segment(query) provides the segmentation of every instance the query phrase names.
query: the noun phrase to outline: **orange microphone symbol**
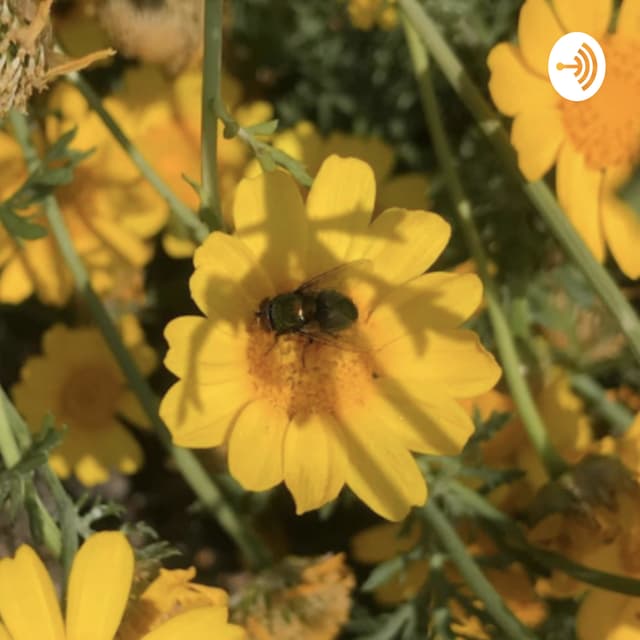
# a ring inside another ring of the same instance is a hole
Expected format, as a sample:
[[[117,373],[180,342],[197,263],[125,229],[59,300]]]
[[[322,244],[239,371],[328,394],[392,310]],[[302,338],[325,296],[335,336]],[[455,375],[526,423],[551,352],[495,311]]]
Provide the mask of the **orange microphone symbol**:
[[[587,91],[591,87],[597,76],[598,64],[596,56],[592,48],[584,41],[574,59],[575,64],[566,64],[559,61],[556,65],[557,70],[561,71],[564,69],[575,69],[574,73],[583,91]]]
[[[565,99],[576,102],[587,100],[596,94],[603,84],[606,72],[606,59],[602,48],[595,38],[584,32],[571,32],[564,35],[557,40],[550,51],[547,67],[548,76],[555,91]],[[567,73],[569,69],[574,73]]]

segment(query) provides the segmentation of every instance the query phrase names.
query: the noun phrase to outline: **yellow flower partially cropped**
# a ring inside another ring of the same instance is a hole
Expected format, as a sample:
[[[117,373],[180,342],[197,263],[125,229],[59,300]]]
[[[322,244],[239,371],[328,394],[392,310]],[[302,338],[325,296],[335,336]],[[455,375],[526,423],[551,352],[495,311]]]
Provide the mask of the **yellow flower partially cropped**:
[[[613,0],[527,0],[521,9],[518,27],[518,45],[500,43],[489,53],[488,62],[491,73],[489,88],[495,104],[505,114],[514,118],[510,139],[517,150],[520,169],[528,180],[537,180],[556,164],[556,186],[559,202],[597,260],[605,259],[605,244],[624,273],[632,278],[640,277],[640,219],[616,194],[616,190],[628,175],[640,152],[640,117],[636,108],[640,95],[640,77],[636,71],[635,61],[640,59],[640,8],[636,0],[623,0],[614,32],[609,31],[613,8]],[[547,76],[547,62],[552,46],[565,32],[585,31],[601,43],[607,62],[607,73],[601,89],[589,100],[575,103],[562,98],[554,90]]]
[[[147,419],[134,395],[127,387],[126,380],[99,330],[95,328],[72,329],[57,323],[43,335],[42,345],[43,355],[29,358],[21,370],[20,381],[11,389],[16,405],[32,429],[38,430],[46,414],[51,413],[59,426],[64,425],[68,427],[60,446],[53,450],[50,457],[51,466],[59,476],[66,478],[73,472],[83,484],[90,486],[107,481],[111,469],[127,474],[135,473],[143,464],[143,452],[137,441],[121,423],[119,418],[123,417],[139,426],[147,426]],[[149,374],[156,366],[156,355],[145,342],[141,329],[132,315],[122,319],[123,340],[143,373]]]
[[[227,443],[230,473],[248,490],[262,491],[284,482],[293,495],[299,514],[319,507],[334,499],[346,483],[371,509],[390,520],[402,520],[412,505],[423,504],[427,496],[425,482],[410,451],[457,454],[473,431],[472,421],[455,398],[474,396],[494,386],[501,370],[473,332],[459,328],[481,302],[482,286],[475,274],[425,273],[446,246],[451,228],[438,214],[418,210],[388,209],[371,222],[376,190],[373,170],[361,160],[331,156],[320,168],[305,205],[295,180],[283,172],[273,172],[240,182],[234,202],[235,235],[213,233],[195,254],[190,293],[205,316],[175,318],[166,329],[169,351],[164,364],[180,379],[166,394],[159,409],[178,446],[215,447]],[[343,335],[349,346],[297,333],[275,336],[256,315],[262,304],[279,294],[292,291],[310,278],[352,261],[359,261],[345,282],[333,285],[355,306],[357,320]]]
[[[333,640],[338,637],[349,616],[352,602],[351,595],[355,585],[355,578],[351,569],[346,563],[344,554],[329,554],[318,558],[289,557],[278,565],[259,574],[247,583],[238,593],[234,594],[232,604],[232,620],[240,622],[247,632],[248,640]]]
[[[88,269],[92,284],[104,296],[119,297],[124,284],[135,280],[153,253],[152,238],[166,222],[166,213],[163,202],[139,173],[128,156],[120,147],[77,90],[67,83],[61,83],[52,91],[48,106],[55,114],[46,119],[47,140],[53,142],[71,128],[78,127],[71,148],[81,150],[95,149],[94,153],[78,165],[72,182],[54,191],[75,248]],[[35,293],[44,304],[65,305],[73,290],[72,278],[51,232],[41,239],[18,242],[1,226],[0,231],[0,302],[17,304]],[[0,132],[0,198],[7,198],[18,189],[26,177],[26,169],[19,146],[10,136]],[[126,111],[115,111],[114,115],[119,122],[127,119]],[[36,221],[47,228],[45,216],[39,216]]]
[[[87,539],[74,558],[69,580],[64,619],[61,612],[53,583],[44,565],[30,546],[22,545],[13,558],[3,558],[0,562],[0,638],[7,640],[115,640],[128,600],[134,573],[134,552],[125,536],[119,532],[100,532]],[[227,623],[227,607],[221,604],[200,607],[175,616],[149,633],[139,636],[139,640],[210,640],[242,640],[246,636],[241,628]]]
[[[193,567],[185,570],[170,570],[160,569],[159,575],[147,588],[141,596],[127,612],[118,633],[117,640],[140,640],[147,633],[159,627],[166,621],[181,613],[204,607],[226,607],[228,599],[226,593],[220,589],[192,582],[196,572]]]
[[[397,24],[398,18],[396,4],[396,0],[349,0],[347,9],[352,25],[358,29],[368,31],[377,26],[385,30],[392,30]]]
[[[199,98],[202,87],[202,73],[200,69],[189,70],[170,82],[153,66],[128,69],[124,76],[123,88],[110,99],[108,106],[116,106],[132,114],[132,119],[123,124],[125,129],[140,150],[176,194],[196,212],[199,207],[199,199],[193,187],[184,179],[183,175],[197,183],[201,183],[200,168],[201,111]],[[223,211],[229,211],[234,190],[252,156],[249,146],[237,137],[229,139],[223,137],[223,125],[219,121],[217,159],[219,183]],[[241,103],[241,88],[232,78],[224,75],[222,91],[228,109],[240,125],[249,125],[268,120],[272,114],[271,106],[265,102]],[[196,247],[183,230],[171,225],[163,238],[164,249],[173,257],[189,257]],[[165,203],[165,219],[169,212]]]
[[[285,152],[302,163],[310,175],[315,176],[326,158],[334,154],[347,157],[355,157],[370,165],[374,173],[377,185],[375,214],[391,207],[400,207],[408,209],[422,209],[428,206],[428,181],[423,174],[416,172],[394,174],[395,155],[393,148],[380,138],[359,136],[340,132],[333,132],[327,137],[322,136],[313,123],[304,121],[276,135],[272,141],[274,147]],[[257,160],[253,160],[247,172],[249,176],[257,175],[260,170]]]

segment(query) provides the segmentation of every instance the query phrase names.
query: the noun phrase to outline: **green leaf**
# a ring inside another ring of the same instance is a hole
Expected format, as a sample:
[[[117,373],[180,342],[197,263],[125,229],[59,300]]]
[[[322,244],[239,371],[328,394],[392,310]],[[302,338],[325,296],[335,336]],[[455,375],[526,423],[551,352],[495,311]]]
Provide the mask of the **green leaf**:
[[[47,229],[40,225],[31,222],[29,218],[21,216],[15,213],[6,203],[0,207],[0,219],[7,230],[12,237],[28,240],[34,240],[47,236]]]
[[[410,602],[396,609],[393,613],[378,617],[381,622],[376,631],[363,635],[358,636],[356,640],[391,640],[404,637],[403,631],[407,626],[415,625],[415,609]]]
[[[368,592],[373,591],[382,585],[386,583],[392,578],[396,576],[404,570],[406,566],[406,559],[402,556],[397,556],[378,565],[372,570],[367,579],[361,587],[362,591]]]
[[[263,171],[267,172],[271,172],[277,169],[277,164],[269,150],[265,148],[264,150],[262,149],[257,152],[256,157],[262,167]]]
[[[244,127],[245,131],[257,136],[268,136],[274,134],[278,127],[279,121],[278,119],[274,119],[247,127]]]

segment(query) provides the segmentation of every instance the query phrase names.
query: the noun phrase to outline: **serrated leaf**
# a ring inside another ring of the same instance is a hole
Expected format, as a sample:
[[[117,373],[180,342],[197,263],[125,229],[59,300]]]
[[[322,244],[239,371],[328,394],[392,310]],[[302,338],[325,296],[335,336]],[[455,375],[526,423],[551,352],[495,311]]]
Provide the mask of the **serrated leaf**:
[[[278,119],[274,119],[267,121],[254,125],[248,127],[244,127],[245,130],[250,133],[257,136],[267,136],[271,135],[275,133],[278,127],[279,121]]]
[[[46,236],[48,232],[46,228],[38,224],[31,222],[29,218],[20,216],[7,206],[0,207],[0,219],[7,230],[12,237],[27,240],[35,240]]]
[[[77,127],[75,127],[64,133],[50,146],[48,148],[45,156],[48,160],[53,161],[61,159],[67,155],[68,151],[68,146],[75,136],[77,132]]]

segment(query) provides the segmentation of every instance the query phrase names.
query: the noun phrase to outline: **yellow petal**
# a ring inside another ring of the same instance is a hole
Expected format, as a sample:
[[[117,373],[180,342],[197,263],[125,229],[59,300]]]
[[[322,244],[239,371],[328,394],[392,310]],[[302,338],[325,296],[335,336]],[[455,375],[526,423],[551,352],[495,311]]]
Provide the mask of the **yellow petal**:
[[[0,622],[0,640],[12,640],[12,639],[9,635],[8,631],[7,631],[5,626]]]
[[[220,446],[226,439],[228,432],[242,408],[249,402],[250,396],[244,380],[240,381],[223,381],[209,386],[197,386],[181,381],[173,385],[165,395],[161,402],[159,412],[171,432],[174,443],[180,446],[195,448],[204,448]]]
[[[243,179],[237,187],[233,208],[236,231],[235,236],[247,245],[257,261],[269,275],[277,290],[282,291],[292,287],[296,276],[303,278],[306,273],[308,224],[300,191],[293,178],[281,171],[274,171],[251,178]]]
[[[384,282],[396,285],[405,283],[426,271],[443,251],[449,240],[451,232],[450,225],[439,215],[424,211],[408,211],[400,209],[390,209],[383,212],[371,224],[367,236],[355,239],[348,257],[349,261],[364,258],[372,260],[376,276]]]
[[[401,383],[419,381],[426,390],[432,387],[444,390],[450,397],[461,398],[477,396],[492,388],[500,378],[501,370],[490,353],[484,349],[476,333],[466,330],[450,329],[452,330],[427,331],[421,336],[408,335],[386,345],[376,353],[385,377],[398,379]]]
[[[421,527],[415,522],[408,531],[402,524],[390,523],[384,523],[372,526],[356,534],[351,540],[352,554],[358,562],[369,564],[377,564],[394,556],[409,551],[416,546],[422,535]]]
[[[74,559],[69,579],[66,616],[67,640],[113,640],[126,606],[133,578],[134,568],[134,554],[131,546],[125,536],[119,532],[100,532],[89,537],[81,547]]]
[[[151,425],[148,417],[136,395],[131,390],[126,390],[122,395],[118,404],[117,410],[117,414],[136,426],[142,428],[149,428]]]
[[[602,212],[601,217],[607,244],[620,269],[630,278],[635,279],[640,277],[640,221],[637,212],[632,209],[623,201],[617,197],[615,189],[620,184],[621,180],[614,170],[609,170],[606,175],[602,201]]]
[[[25,249],[25,256],[34,279],[37,292],[39,297],[43,302],[55,305],[62,305],[68,298],[72,290],[72,281],[62,262],[60,255],[53,243],[53,239],[48,237],[29,242]]]
[[[518,38],[523,57],[530,68],[543,78],[547,78],[547,67],[549,54],[554,44],[564,33],[559,24],[549,3],[545,0],[527,0],[520,11],[518,27]]]
[[[111,428],[100,430],[99,436],[95,437],[94,448],[102,463],[110,469],[116,469],[125,474],[134,474],[142,467],[144,460],[144,454],[138,441],[126,428],[114,420]]]
[[[600,39],[607,31],[611,19],[613,0],[553,0],[555,12],[565,32],[579,31],[587,33],[596,39]]]
[[[515,117],[511,133],[511,140],[518,153],[518,163],[521,171],[528,180],[536,180],[542,177],[555,163],[561,143],[565,138],[565,132],[560,111],[554,106],[526,110]],[[539,134],[544,130],[544,135]]]
[[[142,640],[174,640],[181,638],[192,640],[241,640],[245,640],[246,634],[242,628],[236,625],[227,624],[227,609],[222,607],[201,607],[173,617],[156,629],[143,636]]]
[[[283,480],[283,440],[288,420],[287,415],[272,410],[260,401],[254,401],[242,410],[236,421],[229,437],[228,463],[230,472],[246,490],[261,491],[271,488]]]
[[[492,49],[486,61],[492,74],[489,83],[489,89],[492,98],[498,109],[507,116],[514,116],[528,109],[540,108],[550,106],[558,102],[558,97],[551,85],[546,75],[542,78],[533,72],[526,66],[520,50],[515,46],[506,42],[499,44]]]
[[[63,622],[54,587],[45,567],[31,547],[22,545],[16,553],[15,558],[7,558],[0,560],[0,615],[13,640],[65,640]]]
[[[422,332],[426,329],[455,328],[467,320],[478,307],[482,299],[482,283],[476,274],[461,274],[442,272],[433,272],[422,275],[399,287],[392,289],[376,306],[363,329],[369,334],[373,334],[370,339],[375,343],[382,338],[386,343],[404,335]]]
[[[376,193],[375,179],[371,167],[364,162],[355,158],[343,158],[333,155],[324,160],[307,198],[307,210],[311,225],[314,241],[310,248],[309,267],[312,272],[319,273],[333,266],[336,260],[343,261],[347,256],[353,237],[361,236],[366,233],[373,212]],[[316,245],[319,239],[323,246]]]
[[[190,280],[190,291],[195,302],[206,315],[219,321],[227,322],[236,327],[254,318],[261,301],[268,297],[272,297],[276,292],[267,274],[244,242],[234,237],[214,231],[196,251],[194,255],[195,270]]]
[[[474,430],[473,423],[467,412],[442,389],[428,387],[429,393],[425,392],[420,383],[405,383],[387,378],[376,380],[380,395],[372,401],[370,408],[406,448],[416,452],[443,455],[458,455]]]
[[[104,217],[96,217],[91,220],[91,225],[95,232],[105,244],[109,246],[113,251],[133,266],[142,267],[150,260],[153,252],[151,247],[138,237],[130,232],[124,229],[118,221],[108,219]]]
[[[347,484],[364,503],[383,518],[394,521],[402,520],[407,514],[411,506],[424,504],[428,495],[425,481],[413,457],[408,451],[376,416],[368,413],[360,416],[354,416],[344,430],[344,439],[348,456],[347,473]]]
[[[179,377],[188,378],[190,384],[201,385],[237,378],[239,373],[248,371],[247,351],[248,345],[248,335],[246,331],[231,334],[220,328],[219,324],[197,316],[182,316],[171,321],[165,329],[165,337],[169,345],[169,350],[165,359],[165,366]]]
[[[22,258],[17,251],[11,259],[7,261],[0,272],[0,301],[9,304],[17,304],[23,301],[33,293],[34,289],[34,285],[33,280],[25,266]]]
[[[640,599],[626,595],[598,589],[588,593],[581,603],[576,619],[577,635],[580,640],[633,640],[638,637],[640,613]]]
[[[346,463],[344,449],[335,420],[329,416],[310,415],[306,420],[294,419],[288,426],[284,441],[284,480],[296,503],[296,513],[301,514],[320,507],[335,499],[344,484]]]
[[[602,183],[602,173],[598,170],[592,169],[587,166],[583,156],[575,150],[572,144],[568,140],[560,151],[556,175],[556,185],[559,201],[574,226],[597,260],[601,262],[604,260],[605,250],[602,224],[600,191]]]
[[[324,144],[324,158],[333,155],[357,158],[368,164],[374,172],[375,180],[380,182],[386,179],[391,172],[395,160],[393,148],[381,139],[373,137],[367,138],[339,132],[332,132]]]
[[[636,0],[623,0],[623,2],[618,15],[616,32],[627,36],[636,37],[640,34],[640,3]]]
[[[106,465],[93,453],[81,453],[75,462],[73,470],[80,483],[88,487],[92,487],[105,482],[109,479],[110,472]],[[77,438],[76,433],[73,438]]]
[[[409,173],[396,176],[383,183],[379,188],[376,203],[376,211],[380,212],[393,207],[408,209],[425,209],[429,201],[428,193],[429,187],[429,183],[426,176],[416,173]]]

